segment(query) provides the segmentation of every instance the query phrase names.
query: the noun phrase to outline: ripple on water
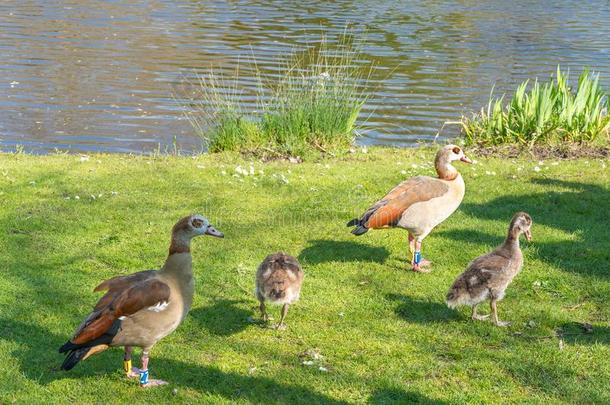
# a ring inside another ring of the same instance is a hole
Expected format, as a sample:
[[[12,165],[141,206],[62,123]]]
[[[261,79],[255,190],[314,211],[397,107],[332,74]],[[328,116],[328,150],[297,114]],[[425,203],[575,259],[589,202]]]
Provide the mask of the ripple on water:
[[[139,1],[94,2],[90,0],[29,1],[7,0],[0,3],[0,147],[7,150],[19,145],[42,152],[64,147],[77,151],[143,152],[171,146],[174,136],[183,150],[200,150],[201,144],[182,114],[179,90],[184,88],[184,80],[208,71],[212,65],[219,72],[231,74],[239,63],[245,111],[256,109],[256,71],[250,63],[253,56],[259,70],[271,77],[279,73],[278,56],[318,42],[323,33],[332,43],[348,24],[358,31],[366,31],[366,46],[357,64],[375,64],[368,92],[369,98],[360,118],[362,144],[391,144],[404,146],[434,138],[445,121],[458,119],[463,112],[480,109],[494,84],[497,93],[510,92],[522,79],[550,76],[558,63],[576,73],[586,66],[598,71],[603,85],[610,88],[610,9],[606,1],[506,2],[498,0],[460,4],[448,1],[309,2],[305,5],[296,2],[243,0],[237,2],[211,1],[207,2]],[[454,136],[457,129],[444,127],[441,136]]]

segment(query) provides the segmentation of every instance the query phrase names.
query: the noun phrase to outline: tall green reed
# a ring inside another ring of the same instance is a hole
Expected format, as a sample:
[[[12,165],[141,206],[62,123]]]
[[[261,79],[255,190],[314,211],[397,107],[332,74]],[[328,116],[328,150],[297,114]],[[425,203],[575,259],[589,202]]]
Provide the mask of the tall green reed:
[[[569,86],[569,73],[564,74],[558,65],[555,76],[545,83],[540,83],[536,79],[530,87],[528,81],[521,83],[508,103],[504,104],[504,96],[495,99],[491,93],[487,108],[482,108],[480,112],[469,117],[462,117],[460,124],[467,144],[492,145],[511,143],[530,145],[538,143],[582,142],[608,144],[610,134],[609,99],[599,84],[599,76],[584,70],[580,76],[575,90]]]
[[[238,151],[269,155],[288,156],[304,155],[316,150],[327,152],[346,150],[353,142],[356,136],[356,120],[367,98],[364,90],[372,68],[362,67],[357,63],[360,53],[360,46],[349,35],[343,35],[337,43],[332,45],[324,38],[317,45],[278,59],[278,71],[266,76],[258,67],[255,58],[249,64],[256,77],[256,86],[248,91],[240,89],[239,69],[230,81],[227,75],[213,72],[198,78],[199,95],[189,100],[188,118],[211,152],[226,151]],[[247,111],[242,102],[245,96],[256,99],[256,109]]]

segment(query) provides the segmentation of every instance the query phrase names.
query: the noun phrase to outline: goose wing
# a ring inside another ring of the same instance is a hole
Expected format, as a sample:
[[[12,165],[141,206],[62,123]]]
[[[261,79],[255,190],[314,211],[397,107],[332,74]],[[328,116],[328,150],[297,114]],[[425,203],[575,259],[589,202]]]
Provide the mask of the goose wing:
[[[405,211],[415,203],[422,202],[441,196],[448,192],[449,188],[443,181],[431,177],[423,176],[417,176],[402,182],[367,210],[360,219],[360,224],[366,228],[381,228],[395,226],[398,222]]]
[[[71,350],[77,347],[89,346],[90,344],[109,343],[117,332],[120,325],[120,318],[124,316],[130,316],[141,310],[164,302],[168,302],[170,297],[170,287],[150,273],[142,272],[132,275],[109,280],[97,286],[96,291],[107,288],[108,292],[99,300],[91,314],[78,327],[70,341],[60,348],[60,352]],[[97,342],[103,335],[108,342]]]

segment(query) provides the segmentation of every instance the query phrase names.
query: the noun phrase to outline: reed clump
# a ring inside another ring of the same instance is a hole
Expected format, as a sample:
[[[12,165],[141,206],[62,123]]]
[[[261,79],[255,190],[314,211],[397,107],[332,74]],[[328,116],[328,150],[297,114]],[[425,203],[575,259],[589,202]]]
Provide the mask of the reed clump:
[[[608,114],[610,100],[599,84],[599,75],[593,74],[586,70],[581,73],[576,88],[569,86],[569,73],[563,73],[558,65],[556,76],[545,83],[540,83],[536,79],[530,87],[528,81],[521,83],[512,98],[505,104],[504,96],[496,98],[491,95],[488,104],[480,112],[469,117],[462,117],[460,123],[466,144],[484,146],[514,143],[532,147],[537,144],[583,143],[605,145],[610,144],[610,118]]]
[[[303,156],[315,151],[329,153],[347,151],[357,136],[356,121],[366,98],[364,91],[371,69],[358,65],[359,47],[345,35],[331,47],[326,39],[304,51],[296,52],[278,61],[278,70],[272,74],[262,74],[254,60],[249,64],[255,68],[256,84],[247,90],[240,88],[239,70],[232,77],[212,72],[199,78],[199,95],[190,100],[188,118],[206,145],[209,152],[236,151],[275,157]],[[243,99],[255,100],[256,108],[248,110]]]

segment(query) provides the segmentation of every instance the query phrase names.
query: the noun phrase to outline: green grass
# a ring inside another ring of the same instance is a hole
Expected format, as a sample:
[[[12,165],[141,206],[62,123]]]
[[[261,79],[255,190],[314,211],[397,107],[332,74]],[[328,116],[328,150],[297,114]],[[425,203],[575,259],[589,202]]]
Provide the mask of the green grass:
[[[496,98],[491,95],[487,107],[469,117],[462,117],[460,124],[467,144],[484,146],[515,143],[523,145],[546,144],[559,144],[565,142],[610,145],[610,118],[608,114],[610,99],[600,85],[598,75],[591,74],[585,69],[580,76],[575,90],[569,85],[569,74],[562,73],[558,66],[556,76],[545,83],[541,83],[536,80],[528,89],[529,80],[520,84],[512,98],[505,103],[504,96]]]
[[[434,151],[371,148],[342,159],[327,159],[295,165],[285,162],[262,163],[227,154],[187,157],[141,157],[93,154],[88,159],[73,155],[0,155],[0,403],[141,403],[145,402],[266,403],[404,403],[408,402],[461,403],[521,402],[536,403],[608,403],[610,374],[610,234],[607,227],[610,199],[607,160],[539,161],[479,158],[477,165],[459,165],[468,189],[461,208],[425,240],[422,251],[434,262],[434,272],[424,275],[407,271],[407,235],[403,230],[378,231],[354,238],[344,224],[406,176],[434,173],[431,162]],[[192,249],[197,282],[194,306],[182,326],[152,349],[151,376],[172,381],[169,386],[146,391],[122,377],[122,350],[112,349],[86,360],[69,373],[56,371],[63,358],[57,351],[100,296],[91,290],[104,278],[160,266],[166,255],[170,228],[177,219],[193,211],[205,214],[226,238],[195,238]],[[443,299],[450,284],[472,258],[490,250],[503,239],[511,215],[518,210],[528,211],[534,219],[533,243],[523,242],[525,266],[498,307],[502,319],[514,321],[508,330],[469,321],[467,309],[448,310]],[[280,250],[299,256],[306,273],[301,300],[288,311],[286,332],[264,328],[247,320],[258,316],[252,291],[256,266],[268,253]],[[307,367],[300,353],[315,349],[324,357]],[[592,323],[593,334],[581,334],[576,322]],[[563,349],[555,334],[563,329]]]
[[[199,78],[197,94],[190,98],[187,116],[210,152],[235,151],[270,157],[310,155],[314,152],[332,153],[346,151],[352,145],[356,135],[356,120],[366,99],[363,90],[369,76],[366,68],[356,66],[359,56],[359,47],[350,36],[343,35],[336,44],[331,44],[325,39],[307,49],[279,58],[277,71],[266,75],[259,71],[255,60],[248,63],[258,79],[253,89],[247,90],[238,87],[239,69],[231,76],[213,71]],[[245,92],[249,92],[249,97],[256,99],[257,109],[249,112],[242,104]]]

